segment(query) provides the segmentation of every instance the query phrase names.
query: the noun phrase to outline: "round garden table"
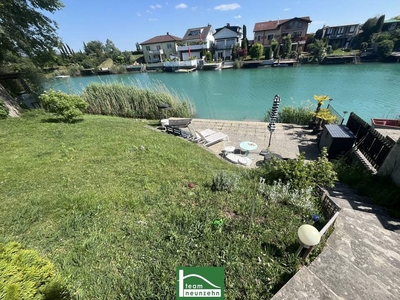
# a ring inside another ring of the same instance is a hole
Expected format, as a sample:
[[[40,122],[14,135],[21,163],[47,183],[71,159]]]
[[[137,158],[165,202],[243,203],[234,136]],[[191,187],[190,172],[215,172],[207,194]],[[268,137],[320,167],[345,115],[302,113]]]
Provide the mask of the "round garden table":
[[[243,150],[245,152],[245,156],[246,156],[250,153],[249,152],[258,148],[258,145],[256,143],[248,141],[243,141],[245,142],[241,142],[239,146],[241,150]]]

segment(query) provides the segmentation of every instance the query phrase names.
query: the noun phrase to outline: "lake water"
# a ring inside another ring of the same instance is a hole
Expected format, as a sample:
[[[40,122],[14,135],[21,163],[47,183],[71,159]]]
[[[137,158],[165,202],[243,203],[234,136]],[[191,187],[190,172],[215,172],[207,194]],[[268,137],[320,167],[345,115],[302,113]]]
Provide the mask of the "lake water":
[[[141,73],[55,79],[47,81],[47,88],[52,88],[71,93],[80,93],[85,86],[91,82],[122,82],[130,84],[152,85],[157,82],[162,83],[168,88],[190,99],[195,104],[197,117],[211,119],[242,120],[261,120],[267,110],[271,108],[274,96],[278,94],[281,98],[281,106],[303,106],[309,104],[314,109],[317,105],[312,95],[328,95],[333,99],[331,105],[341,114],[345,111],[354,112],[368,122],[373,118],[394,118],[400,115],[400,64],[367,63],[367,64],[332,65],[328,66],[312,65],[304,65],[296,67],[267,68],[209,71],[199,71],[188,73]]]

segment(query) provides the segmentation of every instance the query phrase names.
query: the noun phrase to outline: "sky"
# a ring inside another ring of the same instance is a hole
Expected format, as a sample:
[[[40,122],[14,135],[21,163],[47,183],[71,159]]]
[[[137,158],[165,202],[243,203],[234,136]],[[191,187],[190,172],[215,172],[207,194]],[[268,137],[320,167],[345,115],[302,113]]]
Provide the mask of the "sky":
[[[203,27],[209,24],[215,29],[223,27],[228,23],[233,26],[241,26],[246,25],[248,39],[253,39],[254,23],[272,20],[309,16],[312,21],[308,29],[308,33],[314,32],[325,25],[337,25],[353,23],[364,23],[368,18],[384,14],[387,20],[400,14],[400,0],[335,0],[331,1],[313,0],[198,0],[180,0],[174,1],[150,0],[61,0],[66,7],[48,16],[58,23],[58,36],[75,51],[83,50],[83,43],[95,40],[105,43],[108,38],[122,51],[136,50],[136,43],[140,43],[159,35],[164,35],[168,32],[172,35],[182,38],[189,28]]]

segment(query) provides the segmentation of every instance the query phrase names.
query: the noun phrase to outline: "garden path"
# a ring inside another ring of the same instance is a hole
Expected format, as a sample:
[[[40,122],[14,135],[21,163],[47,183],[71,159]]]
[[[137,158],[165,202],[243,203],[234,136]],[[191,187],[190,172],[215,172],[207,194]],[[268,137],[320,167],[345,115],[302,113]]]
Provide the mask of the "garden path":
[[[371,204],[369,199],[357,195],[355,191],[343,184],[337,183],[333,189],[328,191],[333,201],[342,208],[336,221],[334,231],[328,239],[326,246],[320,255],[308,266],[302,268],[271,300],[298,299],[318,299],[385,300],[400,299],[400,220],[392,219],[384,208]]]

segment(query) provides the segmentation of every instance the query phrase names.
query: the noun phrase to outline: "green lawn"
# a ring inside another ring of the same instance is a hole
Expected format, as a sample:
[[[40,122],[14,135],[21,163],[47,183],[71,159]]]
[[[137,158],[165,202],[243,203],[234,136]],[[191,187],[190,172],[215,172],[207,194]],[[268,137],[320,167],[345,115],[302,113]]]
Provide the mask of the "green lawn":
[[[83,121],[72,124],[45,122],[45,114],[31,113],[20,119],[0,120],[0,193],[1,197],[0,224],[0,243],[15,241],[35,250],[52,261],[61,275],[67,279],[71,291],[80,299],[175,299],[175,267],[180,266],[225,266],[225,299],[269,299],[296,271],[300,261],[293,254],[297,248],[297,228],[309,220],[301,212],[288,205],[281,205],[266,202],[257,193],[258,178],[250,171],[232,166],[196,145],[178,138],[147,128],[147,122],[123,118],[85,115]],[[232,193],[211,191],[210,186],[214,174],[222,169],[241,175],[238,188]],[[254,223],[250,228],[251,200],[255,200]],[[210,222],[224,218],[224,225],[216,228]],[[193,190],[187,186],[189,182],[196,184]]]

